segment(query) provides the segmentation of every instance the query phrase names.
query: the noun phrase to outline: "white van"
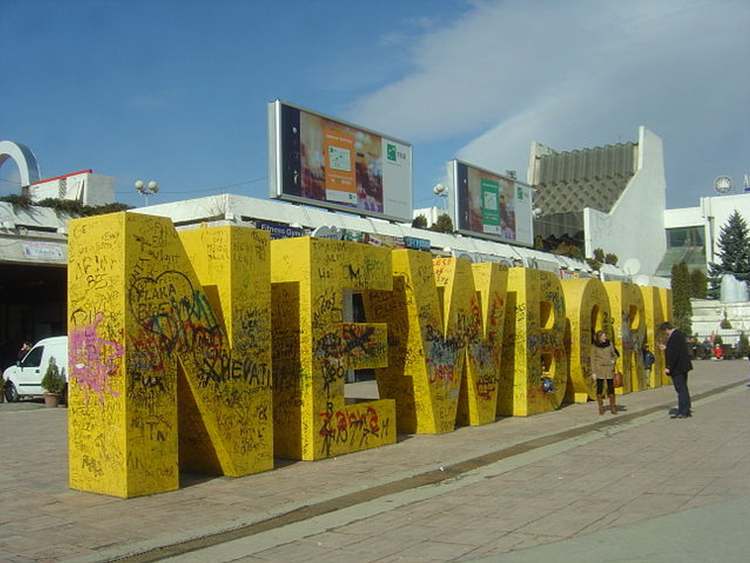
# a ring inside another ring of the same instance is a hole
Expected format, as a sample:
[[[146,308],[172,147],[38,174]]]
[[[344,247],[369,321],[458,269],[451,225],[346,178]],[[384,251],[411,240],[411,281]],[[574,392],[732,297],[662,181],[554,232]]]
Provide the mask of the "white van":
[[[67,383],[68,380],[68,341],[67,336],[59,336],[44,339],[35,344],[22,360],[15,365],[7,368],[3,374],[5,382],[5,397],[10,402],[17,401],[20,397],[27,396],[42,395],[44,391],[41,384],[50,362],[50,358],[54,358]]]

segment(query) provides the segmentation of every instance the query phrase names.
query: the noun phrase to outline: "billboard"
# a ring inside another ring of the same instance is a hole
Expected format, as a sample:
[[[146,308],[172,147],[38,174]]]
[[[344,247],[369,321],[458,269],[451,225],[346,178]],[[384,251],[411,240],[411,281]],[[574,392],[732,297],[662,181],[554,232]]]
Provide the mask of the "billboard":
[[[274,197],[367,215],[377,216],[400,221],[412,221],[412,147],[408,143],[277,100],[269,104],[269,163],[270,195]]]
[[[455,223],[458,231],[462,233],[494,240],[533,246],[532,217],[532,188],[516,179],[498,174],[458,160],[454,160],[448,163],[448,173],[452,187]]]

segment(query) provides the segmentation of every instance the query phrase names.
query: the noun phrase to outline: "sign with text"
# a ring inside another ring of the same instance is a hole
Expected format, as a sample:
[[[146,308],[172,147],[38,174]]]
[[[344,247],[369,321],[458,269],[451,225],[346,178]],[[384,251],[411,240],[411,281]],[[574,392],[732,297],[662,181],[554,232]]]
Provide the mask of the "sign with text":
[[[412,147],[407,143],[279,101],[269,103],[269,163],[270,195],[274,197],[362,214],[410,222],[412,213]]]
[[[531,246],[533,244],[531,196],[532,188],[513,178],[494,173],[458,160],[454,160],[448,163],[448,172],[452,185],[455,217],[457,230],[465,234],[501,241]]]
[[[305,231],[303,228],[295,227],[281,223],[266,221],[255,221],[255,228],[269,232],[271,239],[292,238],[305,236]]]

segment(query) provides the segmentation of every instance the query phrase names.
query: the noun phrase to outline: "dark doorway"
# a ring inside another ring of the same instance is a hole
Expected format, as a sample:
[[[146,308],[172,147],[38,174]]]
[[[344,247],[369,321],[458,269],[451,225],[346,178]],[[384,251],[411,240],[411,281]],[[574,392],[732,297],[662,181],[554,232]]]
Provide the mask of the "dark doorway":
[[[18,350],[25,339],[32,344],[43,338],[67,334],[66,319],[66,297],[67,271],[65,267],[22,264],[0,263],[0,368],[4,369],[16,362]]]

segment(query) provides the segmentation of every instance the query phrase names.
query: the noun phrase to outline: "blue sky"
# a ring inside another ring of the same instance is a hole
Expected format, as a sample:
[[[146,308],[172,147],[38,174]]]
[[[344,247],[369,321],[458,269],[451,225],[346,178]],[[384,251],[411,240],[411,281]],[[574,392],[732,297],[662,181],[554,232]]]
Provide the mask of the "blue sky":
[[[4,53],[0,82],[0,138],[20,141],[34,149],[46,177],[88,167],[117,178],[118,200],[139,204],[132,185],[136,178],[159,180],[162,191],[155,201],[168,201],[224,192],[267,197],[266,102],[280,97],[414,142],[415,207],[430,205],[432,186],[444,176],[444,163],[457,155],[500,171],[515,167],[524,178],[529,144],[533,139],[563,149],[635,139],[638,125],[646,125],[664,138],[669,206],[696,205],[699,195],[708,195],[713,177],[730,173],[738,182],[750,168],[750,78],[745,70],[750,49],[750,7],[744,1],[646,2],[499,2],[427,1],[340,2],[40,1],[1,0],[0,52]],[[0,193],[16,192],[17,171],[7,164],[0,169]]]

